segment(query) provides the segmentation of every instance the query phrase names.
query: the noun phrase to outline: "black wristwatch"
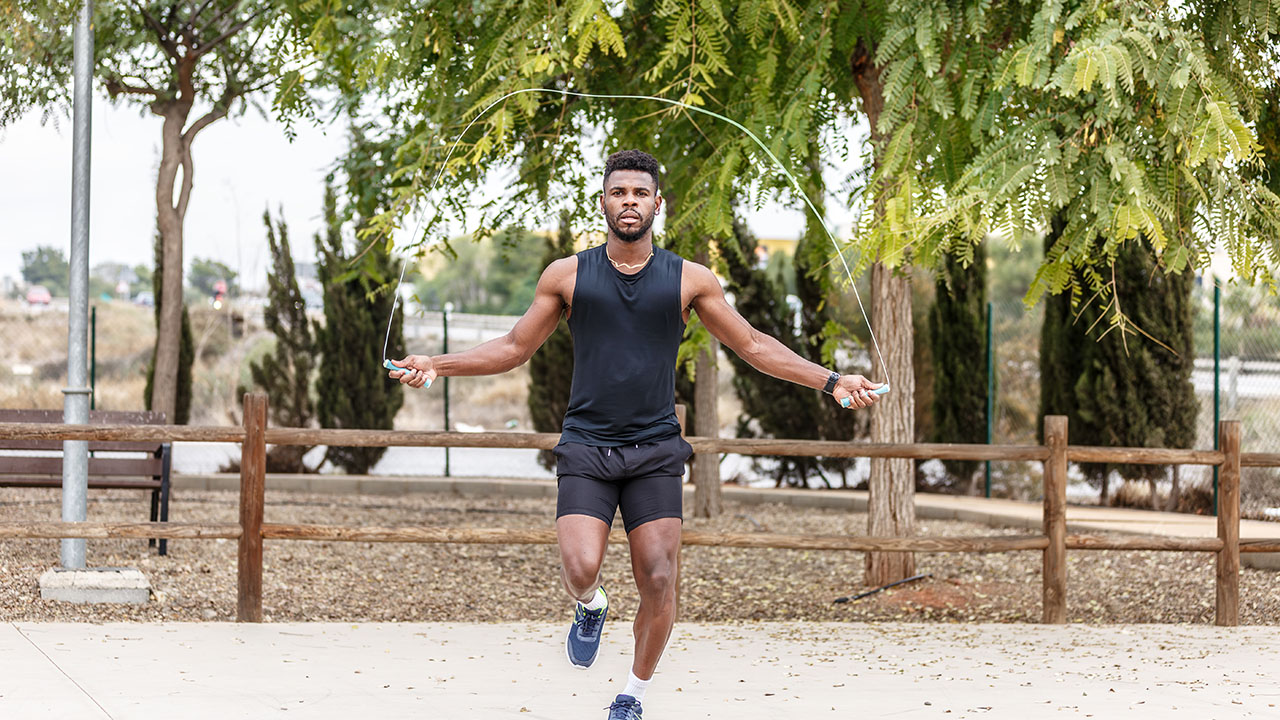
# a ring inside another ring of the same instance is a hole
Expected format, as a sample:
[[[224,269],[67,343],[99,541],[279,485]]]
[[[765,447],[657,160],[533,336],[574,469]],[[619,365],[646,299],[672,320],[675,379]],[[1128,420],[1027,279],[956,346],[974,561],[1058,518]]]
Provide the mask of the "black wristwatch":
[[[840,373],[832,371],[823,389],[823,393],[832,394],[835,387],[841,377]]]

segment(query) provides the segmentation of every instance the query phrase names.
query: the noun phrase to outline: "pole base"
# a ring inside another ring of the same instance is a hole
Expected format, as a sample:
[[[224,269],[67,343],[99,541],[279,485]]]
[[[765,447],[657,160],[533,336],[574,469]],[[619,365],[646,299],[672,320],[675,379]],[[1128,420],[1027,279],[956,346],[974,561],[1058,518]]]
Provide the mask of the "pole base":
[[[146,604],[150,597],[150,583],[139,570],[131,568],[99,568],[77,569],[51,568],[40,577],[41,599],[83,604],[94,603],[113,603]]]

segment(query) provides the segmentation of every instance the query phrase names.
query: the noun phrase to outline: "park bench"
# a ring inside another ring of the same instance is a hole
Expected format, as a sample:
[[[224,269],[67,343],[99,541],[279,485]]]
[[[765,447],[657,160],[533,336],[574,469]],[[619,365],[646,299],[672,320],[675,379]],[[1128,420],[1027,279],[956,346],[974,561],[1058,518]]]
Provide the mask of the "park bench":
[[[88,487],[98,489],[139,489],[151,491],[150,521],[167,522],[170,491],[171,445],[163,442],[149,441],[114,441],[110,442],[89,442]],[[23,487],[62,487],[62,441],[0,439],[0,486]],[[90,411],[89,423],[97,425],[141,425],[164,424],[164,413],[149,412]],[[0,423],[63,423],[63,412],[59,410],[26,410],[0,409]],[[167,540],[161,538],[158,542],[158,555],[167,555]],[[149,546],[157,546],[157,539],[150,539]],[[98,453],[112,453],[105,457]]]

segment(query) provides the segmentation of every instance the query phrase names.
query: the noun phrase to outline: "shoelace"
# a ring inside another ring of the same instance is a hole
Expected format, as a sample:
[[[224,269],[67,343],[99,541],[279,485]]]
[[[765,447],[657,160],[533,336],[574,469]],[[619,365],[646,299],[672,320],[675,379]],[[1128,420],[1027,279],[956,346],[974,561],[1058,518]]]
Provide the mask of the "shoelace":
[[[583,619],[581,623],[583,634],[593,634],[603,619],[603,611],[591,611],[583,609],[582,611]]]
[[[618,720],[627,720],[640,717],[636,711],[640,706],[640,702],[633,700],[629,700],[620,702],[616,701],[606,708],[611,711],[610,720],[614,720],[615,716],[614,711],[619,710],[623,710],[627,713],[617,715]]]

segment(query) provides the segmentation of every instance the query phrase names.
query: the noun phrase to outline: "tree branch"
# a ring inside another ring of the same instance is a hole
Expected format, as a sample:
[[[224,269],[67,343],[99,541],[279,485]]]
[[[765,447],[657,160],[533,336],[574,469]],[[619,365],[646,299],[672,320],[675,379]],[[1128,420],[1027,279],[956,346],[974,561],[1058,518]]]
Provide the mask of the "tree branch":
[[[194,9],[189,18],[189,25],[194,27],[200,15],[211,5],[214,0],[205,0],[198,8]]]
[[[183,172],[183,179],[178,202],[175,209],[179,217],[180,222],[184,220],[193,184],[193,165],[191,153],[191,144],[185,137],[182,146],[182,156],[181,160]]]
[[[199,133],[206,127],[227,115],[232,102],[243,94],[233,82],[229,75],[221,98],[214,105],[213,109],[196,120],[182,135],[183,145],[189,150],[191,144]]]
[[[215,108],[201,117],[184,132],[182,137],[185,145],[189,146],[199,132],[209,125],[227,115],[230,102],[235,100],[236,95],[232,94],[224,94]]]
[[[229,38],[237,34],[265,12],[265,9],[260,9],[249,16],[240,22],[234,23],[216,38],[207,44],[203,43],[199,45],[195,52],[195,57],[199,57],[204,54],[212,50]]]
[[[159,43],[166,53],[175,60],[179,59],[180,55],[175,44],[173,43],[168,31],[155,17],[151,15],[141,3],[135,3],[138,11],[142,16],[146,24],[156,33]]]
[[[141,85],[134,85],[126,82],[119,76],[105,78],[103,82],[111,98],[114,99],[121,94],[128,94],[147,95],[158,99],[163,96],[160,91],[145,83]]]

